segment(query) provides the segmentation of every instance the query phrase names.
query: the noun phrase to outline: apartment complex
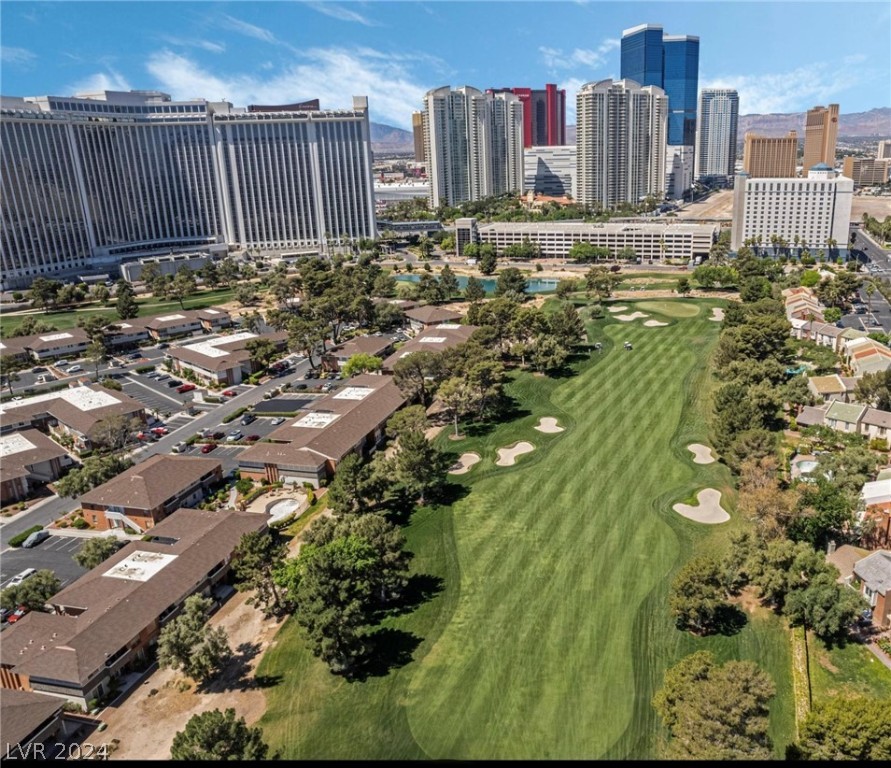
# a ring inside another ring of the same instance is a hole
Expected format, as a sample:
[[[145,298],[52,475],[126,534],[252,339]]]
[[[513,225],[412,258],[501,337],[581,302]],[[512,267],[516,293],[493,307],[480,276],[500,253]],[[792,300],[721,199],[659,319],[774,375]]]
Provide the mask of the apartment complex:
[[[695,139],[697,120],[699,41],[697,36],[664,34],[662,25],[644,24],[622,31],[620,78],[632,80],[644,86],[655,86],[663,90],[668,101],[668,120],[665,174],[665,191],[671,197],[679,199],[692,184],[694,169]]]
[[[456,347],[468,341],[478,327],[471,325],[463,325],[456,322],[443,322],[437,325],[428,326],[391,355],[384,360],[382,369],[386,373],[392,373],[395,366],[399,361],[416,352],[424,352],[439,353]]]
[[[845,156],[843,163],[843,175],[853,180],[855,186],[866,186],[886,184],[891,174],[891,159],[879,159]]]
[[[577,96],[577,147],[576,198],[582,204],[611,208],[623,203],[637,204],[649,194],[661,199],[665,191],[665,162],[668,101],[663,90],[655,86],[643,86],[632,80],[603,80],[582,86]]]
[[[181,507],[193,507],[202,501],[211,487],[222,482],[222,465],[220,461],[208,458],[180,456],[155,455],[126,470],[119,475],[87,492],[79,499],[85,518],[97,530],[105,530],[129,528],[142,534]]]
[[[614,256],[629,249],[642,259],[655,260],[671,259],[688,261],[697,257],[707,256],[719,233],[718,225],[679,223],[591,223],[569,222],[497,222],[478,226],[475,219],[469,219],[465,225],[469,231],[467,237],[470,242],[492,244],[500,254],[509,246],[528,242],[537,246],[543,258],[567,258],[573,245],[580,242],[585,242],[597,247],[607,248]]]
[[[823,164],[835,167],[835,155],[838,130],[839,104],[831,104],[827,107],[817,106],[811,109],[806,113],[804,146],[803,153],[803,173],[806,174],[812,167]]]
[[[876,156],[878,160],[891,159],[891,139],[878,141],[877,150],[877,154]]]
[[[532,89],[524,87],[489,89],[493,93],[511,93],[518,97],[523,107],[523,144],[524,148],[564,145],[566,140],[566,93],[564,89],[558,89],[556,84],[546,84],[544,89]]]
[[[739,111],[739,100],[738,91],[731,89],[703,89],[700,94],[696,136],[696,144],[694,176],[697,180],[731,180],[735,172],[736,149]]]
[[[575,144],[562,146],[536,146],[524,150],[524,191],[543,195],[559,197],[568,196],[575,197],[577,166],[577,153]]]
[[[432,207],[458,204],[508,192],[519,193],[523,186],[523,106],[518,97],[510,93],[484,93],[468,85],[454,90],[444,87],[429,91],[424,98],[423,126],[428,177],[430,181],[430,199]]]
[[[72,465],[73,461],[65,449],[37,429],[27,428],[16,432],[0,436],[0,503],[4,504],[27,498],[34,487],[51,482],[59,478],[63,469]]]
[[[249,375],[259,367],[252,360],[248,344],[259,336],[251,332],[244,331],[238,333],[220,336],[216,338],[171,348],[168,352],[175,370],[179,372],[189,371],[204,382],[213,385],[224,385],[229,386],[241,383],[244,376]],[[284,331],[264,334],[263,338],[274,344],[279,351],[285,351],[288,333]]]
[[[744,173],[736,175],[734,188],[731,239],[731,248],[736,250],[752,237],[766,245],[770,244],[772,235],[780,237],[790,244],[796,243],[814,252],[834,246],[847,247],[853,188],[852,180],[838,174],[827,165],[819,165],[809,171],[807,178],[753,178]]]
[[[122,260],[178,251],[226,251],[232,246],[275,250],[326,244],[328,238],[376,237],[367,98],[354,97],[352,110],[294,110],[295,105],[248,110],[201,99],[177,102],[159,91],[104,92],[75,97],[3,98],[0,104],[0,133],[4,195],[0,204],[3,286],[26,286],[35,275],[76,274],[96,268],[115,268]]]
[[[796,166],[798,147],[798,140],[796,132],[790,131],[786,137],[768,137],[750,132],[745,134],[744,147],[743,170],[751,178],[792,178],[796,176]]]

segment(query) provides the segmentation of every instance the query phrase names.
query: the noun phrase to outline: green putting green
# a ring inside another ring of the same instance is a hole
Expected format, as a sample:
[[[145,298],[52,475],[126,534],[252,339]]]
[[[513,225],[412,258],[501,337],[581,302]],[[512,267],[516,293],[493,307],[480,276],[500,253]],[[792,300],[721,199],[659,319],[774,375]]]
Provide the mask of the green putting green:
[[[694,317],[700,314],[700,308],[695,304],[681,301],[671,300],[665,300],[663,301],[643,301],[636,304],[638,309],[645,312],[655,312],[669,317],[678,318],[685,318]]]
[[[411,649],[412,661],[364,682],[346,683],[306,652],[301,630],[289,621],[258,670],[275,683],[267,691],[268,712],[260,722],[270,743],[287,758],[644,758],[657,756],[662,730],[650,703],[667,667],[694,650],[709,649],[722,659],[754,659],[774,677],[779,693],[771,712],[771,730],[780,750],[792,734],[791,669],[788,635],[777,618],[761,611],[734,637],[695,638],[675,629],[667,608],[667,590],[674,572],[697,551],[721,552],[738,521],[707,529],[676,514],[670,506],[702,487],[720,488],[733,510],[730,476],[722,464],[694,465],[687,444],[708,441],[704,417],[710,386],[706,368],[719,328],[707,320],[711,304],[701,315],[665,327],[656,342],[650,330],[636,324],[590,323],[589,334],[605,348],[579,365],[579,375],[561,380],[518,374],[510,389],[524,415],[485,434],[453,444],[441,435],[442,446],[458,455],[471,450],[484,457],[471,474],[453,478],[469,492],[450,507],[418,510],[406,530],[414,571],[443,579],[443,591],[412,612],[386,621],[396,644]],[[534,441],[536,449],[513,468],[494,467],[496,449],[523,439]],[[557,436],[534,431],[541,416],[557,417],[566,430]]]

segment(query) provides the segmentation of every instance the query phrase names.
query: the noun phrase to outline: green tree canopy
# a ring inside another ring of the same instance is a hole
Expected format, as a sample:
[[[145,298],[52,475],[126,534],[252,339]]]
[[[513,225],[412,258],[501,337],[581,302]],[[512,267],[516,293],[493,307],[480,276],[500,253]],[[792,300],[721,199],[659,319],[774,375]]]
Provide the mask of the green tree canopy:
[[[249,599],[249,603],[256,606],[268,616],[279,615],[291,606],[282,597],[274,579],[274,575],[284,562],[288,554],[287,544],[273,531],[258,532],[254,531],[243,534],[233,553],[232,560],[232,569],[237,590],[252,590],[254,595]]]
[[[217,709],[197,714],[191,717],[187,723],[184,730],[176,733],[171,749],[171,760],[203,761],[236,760],[246,761],[265,760],[268,755],[268,745],[263,741],[261,728],[248,727],[243,717],[237,718],[234,709],[230,708],[223,712]]]
[[[843,760],[891,761],[891,699],[833,697],[827,699],[810,711],[801,728],[797,751],[799,756],[807,760],[836,761]]]
[[[58,592],[61,587],[61,583],[52,570],[41,569],[17,586],[8,587],[0,592],[0,606],[11,611],[21,604],[32,611],[45,611],[47,601]]]
[[[85,541],[83,546],[73,557],[74,561],[83,568],[91,570],[99,565],[114,554],[124,543],[112,536],[91,537]]]
[[[206,623],[213,604],[211,600],[197,594],[189,597],[185,600],[182,612],[161,629],[158,642],[158,662],[160,666],[182,671],[197,682],[202,683],[215,676],[231,656],[226,633],[222,627],[212,628]]]
[[[358,353],[351,356],[343,367],[342,374],[348,378],[358,374],[379,371],[382,367],[383,362],[381,358],[365,353]]]

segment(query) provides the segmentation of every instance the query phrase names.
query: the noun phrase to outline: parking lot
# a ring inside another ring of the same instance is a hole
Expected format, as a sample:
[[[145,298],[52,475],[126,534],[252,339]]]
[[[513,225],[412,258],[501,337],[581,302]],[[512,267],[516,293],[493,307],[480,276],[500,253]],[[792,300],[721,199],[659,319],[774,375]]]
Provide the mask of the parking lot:
[[[86,573],[72,558],[82,547],[87,539],[52,535],[34,548],[26,549],[10,549],[4,552],[0,561],[0,583],[4,588],[10,579],[27,568],[44,569],[52,570],[59,579],[63,587]]]

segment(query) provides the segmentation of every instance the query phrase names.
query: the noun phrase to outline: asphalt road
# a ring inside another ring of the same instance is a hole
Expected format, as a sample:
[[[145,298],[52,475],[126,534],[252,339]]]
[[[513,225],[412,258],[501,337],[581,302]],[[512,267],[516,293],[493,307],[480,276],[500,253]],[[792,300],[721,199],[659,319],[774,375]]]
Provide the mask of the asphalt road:
[[[86,570],[81,568],[72,558],[83,546],[87,539],[52,535],[37,546],[29,549],[11,549],[4,553],[0,565],[0,585],[5,587],[9,579],[27,568],[46,569],[54,571],[64,587],[84,574]]]
[[[861,261],[865,260],[867,272],[864,277],[871,276],[884,281],[891,280],[891,254],[884,250],[870,237],[861,230],[853,228],[854,240],[852,247],[859,257],[862,253]],[[872,314],[876,325],[880,325],[886,334],[891,332],[891,306],[881,293],[875,291],[870,299],[865,290],[861,289],[860,296],[863,303],[871,307]],[[849,317],[842,320],[846,327],[863,328],[863,324]],[[854,317],[867,319],[866,315]]]

